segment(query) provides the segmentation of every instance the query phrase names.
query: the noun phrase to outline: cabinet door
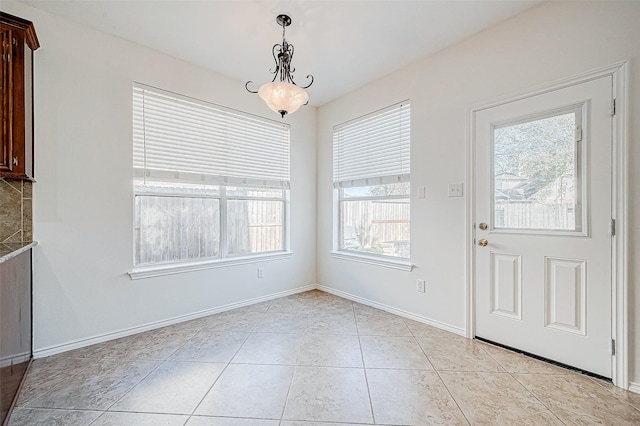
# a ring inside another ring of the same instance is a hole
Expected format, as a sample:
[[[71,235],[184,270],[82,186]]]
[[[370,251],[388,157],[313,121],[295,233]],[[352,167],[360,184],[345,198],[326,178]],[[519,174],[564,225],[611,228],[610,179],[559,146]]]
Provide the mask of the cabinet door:
[[[0,140],[0,172],[11,172],[13,169],[12,157],[14,156],[13,149],[13,80],[12,49],[13,31],[5,26],[0,27],[2,65],[0,68],[0,78],[2,86],[2,110],[1,114],[2,124],[2,136]]]

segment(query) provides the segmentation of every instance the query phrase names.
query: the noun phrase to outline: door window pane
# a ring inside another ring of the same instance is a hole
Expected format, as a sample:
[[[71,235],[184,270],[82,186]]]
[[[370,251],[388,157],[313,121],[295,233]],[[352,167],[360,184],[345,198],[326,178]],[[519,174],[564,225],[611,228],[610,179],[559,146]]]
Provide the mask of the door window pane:
[[[573,110],[544,118],[504,125],[494,128],[493,140],[494,194],[494,228],[571,231],[581,231],[580,193],[581,173],[579,166],[579,144],[577,135],[581,124],[580,110]]]

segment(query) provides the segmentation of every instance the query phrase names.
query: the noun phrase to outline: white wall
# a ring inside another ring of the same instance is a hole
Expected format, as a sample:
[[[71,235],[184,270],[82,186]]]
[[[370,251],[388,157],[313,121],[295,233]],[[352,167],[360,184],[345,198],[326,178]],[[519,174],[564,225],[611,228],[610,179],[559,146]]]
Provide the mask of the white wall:
[[[286,120],[291,124],[291,259],[238,266],[132,281],[126,273],[132,269],[132,233],[133,211],[132,188],[132,80],[274,119],[278,118],[258,97],[245,91],[244,82],[231,80],[157,52],[21,4],[3,1],[2,10],[33,21],[42,47],[35,54],[36,174],[37,182],[34,186],[34,238],[41,243],[34,251],[34,351],[172,318],[316,283],[315,262],[315,153],[316,147],[315,108],[305,107]],[[258,280],[255,273],[258,266],[265,267],[265,278]],[[207,55],[206,44],[202,44],[202,54]]]
[[[23,5],[4,1],[2,10],[34,21],[42,46],[36,53],[36,154],[38,183],[34,187],[34,234],[41,244],[35,249],[34,316],[35,350],[43,349],[310,284],[315,282],[428,318],[462,331],[465,325],[465,198],[447,198],[447,183],[466,181],[465,153],[466,109],[469,105],[630,58],[630,245],[631,379],[640,383],[640,327],[635,312],[640,310],[640,150],[638,146],[640,83],[640,3],[592,2],[568,2],[544,4],[320,108],[316,119],[314,108],[305,107],[289,118],[292,125],[292,247],[295,257],[264,265],[266,278],[255,279],[256,264],[134,281],[125,276],[132,266],[131,127],[131,80],[135,80],[272,118],[257,96],[244,93],[243,82],[230,80],[161,54]],[[331,128],[335,124],[409,97],[412,101],[412,178],[414,187],[427,187],[427,199],[412,198],[412,260],[418,267],[410,273],[331,258],[332,202],[331,171]],[[415,278],[427,279],[427,294],[415,293]],[[316,154],[317,158],[317,210],[316,205]]]
[[[640,149],[638,145],[640,104],[640,3],[596,2],[563,2],[544,4],[509,20],[319,108],[318,119],[318,282],[323,285],[418,315],[460,330],[465,329],[465,251],[468,243],[465,239],[465,198],[447,198],[447,184],[466,181],[466,155],[467,108],[480,102],[629,59],[630,63],[629,139],[630,183],[630,272],[631,380],[640,383],[640,327],[634,327],[640,320],[640,292],[638,288],[640,279],[639,243],[640,236]],[[417,267],[412,273],[331,258],[332,203],[331,166],[332,126],[398,101],[411,98],[412,114],[412,186],[411,227],[412,261]],[[427,280],[427,294],[416,293],[416,278]],[[416,188],[426,185],[426,199],[418,199]]]

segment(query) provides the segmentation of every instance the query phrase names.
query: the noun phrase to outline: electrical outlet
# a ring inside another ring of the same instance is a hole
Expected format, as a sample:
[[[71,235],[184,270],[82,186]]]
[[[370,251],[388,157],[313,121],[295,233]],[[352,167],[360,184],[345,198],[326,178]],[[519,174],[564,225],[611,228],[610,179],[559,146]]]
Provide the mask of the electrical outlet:
[[[416,288],[417,292],[424,293],[426,292],[426,281],[423,279],[418,279],[416,282],[417,286]]]
[[[449,184],[448,187],[448,196],[451,197],[462,197],[463,195],[463,184],[461,183],[457,183],[455,184]]]
[[[257,278],[264,278],[264,268],[257,268]]]

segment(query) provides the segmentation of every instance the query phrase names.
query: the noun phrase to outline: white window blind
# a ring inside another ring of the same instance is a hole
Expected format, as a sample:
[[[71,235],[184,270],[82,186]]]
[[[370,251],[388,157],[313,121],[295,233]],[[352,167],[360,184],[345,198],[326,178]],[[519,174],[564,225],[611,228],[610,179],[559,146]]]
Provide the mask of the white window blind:
[[[409,182],[410,172],[410,103],[406,101],[356,119],[335,126],[333,134],[333,171],[334,187],[349,187],[401,182]]]
[[[289,187],[289,126],[281,123],[140,84],[133,83],[133,126],[134,170],[136,177],[144,177],[152,180],[252,186]]]

